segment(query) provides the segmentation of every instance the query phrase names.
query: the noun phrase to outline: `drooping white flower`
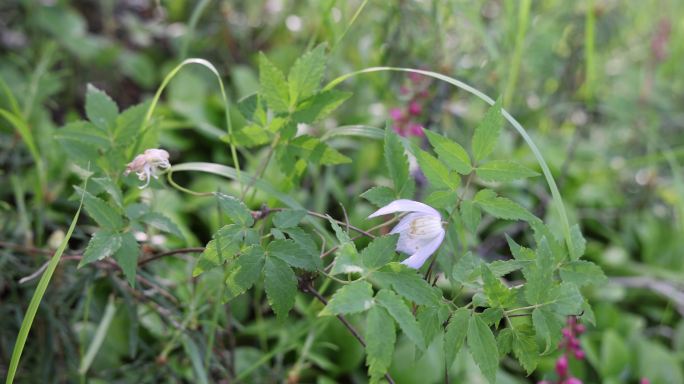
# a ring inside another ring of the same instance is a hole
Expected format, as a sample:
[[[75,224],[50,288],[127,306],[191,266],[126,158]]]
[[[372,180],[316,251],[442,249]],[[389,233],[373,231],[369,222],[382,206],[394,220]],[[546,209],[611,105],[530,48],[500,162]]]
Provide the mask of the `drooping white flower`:
[[[138,188],[142,189],[148,186],[150,181],[150,176],[158,178],[157,172],[159,168],[165,169],[170,167],[169,157],[169,153],[162,149],[146,149],[144,153],[136,156],[127,166],[124,175],[127,175],[132,172],[135,172],[139,180],[144,181],[146,183]]]
[[[399,237],[396,249],[411,255],[401,263],[418,270],[432,254],[438,249],[445,237],[445,231],[442,225],[442,218],[438,211],[426,204],[411,200],[405,199],[400,199],[392,202],[378,210],[368,217],[371,218],[387,214],[399,212],[411,212],[404,217],[399,222],[389,233],[394,234],[398,233]]]

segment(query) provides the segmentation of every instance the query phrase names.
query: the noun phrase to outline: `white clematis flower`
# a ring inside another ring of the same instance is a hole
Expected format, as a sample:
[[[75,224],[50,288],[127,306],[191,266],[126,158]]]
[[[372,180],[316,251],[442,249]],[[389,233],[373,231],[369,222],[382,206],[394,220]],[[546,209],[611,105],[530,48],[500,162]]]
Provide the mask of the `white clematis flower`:
[[[438,249],[445,237],[445,231],[442,225],[442,218],[438,211],[431,207],[423,203],[406,199],[400,199],[392,202],[378,210],[368,217],[371,218],[387,214],[399,212],[411,212],[404,217],[400,221],[390,232],[392,234],[399,233],[399,238],[397,244],[397,250],[411,255],[401,263],[418,270],[432,254]]]
[[[145,180],[145,184],[138,188],[142,189],[148,186],[150,181],[150,176],[158,178],[157,172],[159,168],[165,169],[170,167],[169,157],[169,153],[162,149],[147,149],[144,153],[136,156],[127,166],[124,175],[127,175],[132,172],[135,172],[139,180]]]

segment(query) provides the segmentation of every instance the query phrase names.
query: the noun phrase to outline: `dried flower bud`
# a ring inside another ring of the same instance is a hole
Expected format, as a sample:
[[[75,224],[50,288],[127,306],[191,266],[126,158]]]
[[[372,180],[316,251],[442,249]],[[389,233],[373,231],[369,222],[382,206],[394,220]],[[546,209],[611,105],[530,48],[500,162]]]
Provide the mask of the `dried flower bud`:
[[[147,149],[144,153],[136,156],[127,166],[124,175],[127,175],[132,172],[135,172],[139,180],[145,181],[145,184],[140,187],[141,189],[147,187],[150,181],[150,176],[157,178],[158,169],[165,169],[170,167],[169,157],[169,153],[162,149]]]

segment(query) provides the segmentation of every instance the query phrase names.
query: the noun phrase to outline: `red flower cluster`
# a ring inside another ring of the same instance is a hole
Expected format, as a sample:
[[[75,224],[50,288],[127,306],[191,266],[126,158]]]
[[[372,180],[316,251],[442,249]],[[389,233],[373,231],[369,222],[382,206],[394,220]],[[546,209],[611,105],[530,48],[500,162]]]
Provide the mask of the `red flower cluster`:
[[[420,137],[424,136],[423,127],[419,122],[424,110],[423,106],[426,100],[429,96],[428,87],[430,80],[423,76],[413,73],[408,74],[409,81],[408,85],[401,87],[400,91],[401,95],[406,101],[404,106],[390,109],[390,118],[394,121],[393,128],[400,136],[416,136]]]
[[[556,361],[555,369],[558,379],[557,384],[582,384],[581,380],[571,375],[569,371],[569,355],[578,360],[583,360],[585,357],[585,352],[582,350],[578,336],[586,331],[586,327],[582,324],[578,323],[574,316],[568,317],[567,326],[562,331],[563,339],[560,344],[560,348],[563,350],[563,354]],[[537,384],[550,384],[555,383],[548,381],[541,381]]]

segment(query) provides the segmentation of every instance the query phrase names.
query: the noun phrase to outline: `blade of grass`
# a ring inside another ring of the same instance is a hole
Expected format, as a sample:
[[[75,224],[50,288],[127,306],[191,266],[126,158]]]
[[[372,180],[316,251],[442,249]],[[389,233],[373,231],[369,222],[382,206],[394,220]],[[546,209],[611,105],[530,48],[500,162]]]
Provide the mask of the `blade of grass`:
[[[144,118],[140,128],[140,132],[138,135],[131,154],[131,157],[139,153],[143,138],[149,128],[149,122],[164,90],[175,76],[186,66],[192,64],[203,66],[212,72],[215,76],[219,85],[225,112],[226,128],[228,135],[232,138],[232,123],[230,115],[230,106],[222,79],[217,69],[209,61],[199,58],[190,58],[183,61],[170,71],[165,77],[156,92]],[[229,145],[235,169],[238,175],[240,174],[240,167],[235,146],[232,142]]]
[[[544,176],[551,192],[553,202],[562,224],[563,237],[569,250],[572,249],[572,240],[570,232],[570,226],[566,210],[560,193],[549,167],[538,148],[522,125],[508,112],[502,108],[502,115],[515,129],[522,137],[533,153],[542,170]],[[495,100],[473,87],[461,81],[445,75],[435,72],[409,68],[395,67],[372,67],[361,70],[345,74],[340,76],[333,80],[324,87],[325,91],[333,88],[340,83],[352,77],[367,73],[391,71],[400,72],[416,73],[446,82],[456,87],[474,95],[490,105],[494,105]]]
[[[186,353],[190,358],[193,369],[195,372],[195,376],[196,382],[203,384],[208,384],[208,376],[206,371],[204,368],[198,347],[191,337],[185,334],[181,337],[182,344]]]
[[[585,55],[585,80],[583,90],[585,100],[589,103],[593,103],[595,78],[596,77],[595,68],[595,14],[593,0],[588,0],[585,18],[584,45]]]
[[[337,40],[331,50],[332,51],[334,51],[346,35],[367,4],[369,0],[364,0],[357,9],[345,29],[341,35]]]
[[[4,109],[0,109],[0,116],[2,117],[13,126],[22,138],[32,157],[36,166],[38,177],[39,186],[36,190],[36,201],[41,202],[43,201],[43,193],[46,188],[46,177],[43,162],[39,152],[33,135],[28,125],[23,118],[16,114]]]
[[[327,131],[321,138],[321,141],[326,141],[332,138],[340,136],[351,136],[364,137],[374,139],[380,139],[380,140],[384,138],[384,130],[376,127],[367,126],[363,125],[351,125],[347,126],[343,126],[337,127],[335,129]]]
[[[74,216],[66,235],[55,253],[51,259],[46,270],[42,276],[33,295],[24,318],[13,350],[6,380],[6,384],[11,384],[14,380],[25,344],[28,335],[39,306],[52,276],[59,263],[61,257],[65,250],[72,235],[79,217],[85,195],[82,195],[78,210]],[[86,178],[83,189],[85,190],[87,186],[87,180]]]
[[[0,78],[0,88],[7,99],[9,103],[11,108],[11,112],[16,115],[20,115],[21,111],[17,101],[6,82],[1,76]]]
[[[505,107],[510,107],[510,103],[515,90],[519,73],[525,39],[526,35],[529,16],[531,5],[531,0],[522,0],[518,5],[517,27],[515,45],[508,78],[503,99]]]
[[[81,361],[78,371],[80,375],[85,375],[101,347],[103,343],[112,320],[116,312],[116,307],[114,301],[114,296],[110,295],[103,315],[85,355]]]

